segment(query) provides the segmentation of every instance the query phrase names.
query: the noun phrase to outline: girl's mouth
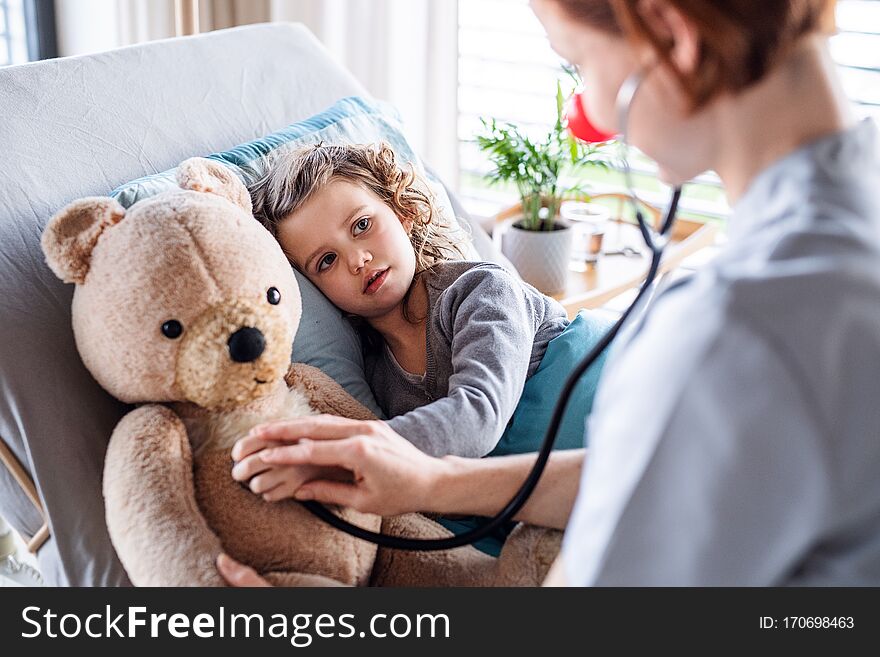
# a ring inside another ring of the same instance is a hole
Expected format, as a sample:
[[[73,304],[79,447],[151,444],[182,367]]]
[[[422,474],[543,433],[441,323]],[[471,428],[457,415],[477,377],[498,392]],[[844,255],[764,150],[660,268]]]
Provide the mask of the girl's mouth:
[[[379,272],[372,277],[364,290],[364,294],[373,294],[379,290],[384,283],[388,273],[389,269],[387,268]]]

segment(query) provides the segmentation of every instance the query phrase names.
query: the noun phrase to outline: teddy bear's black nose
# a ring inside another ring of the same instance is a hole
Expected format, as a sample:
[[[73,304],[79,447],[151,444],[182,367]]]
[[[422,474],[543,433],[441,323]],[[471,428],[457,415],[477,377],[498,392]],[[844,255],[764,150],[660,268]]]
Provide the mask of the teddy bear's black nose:
[[[228,347],[230,355],[233,361],[241,363],[251,362],[259,358],[265,349],[266,344],[264,336],[260,330],[252,327],[242,327],[232,334],[228,340]]]

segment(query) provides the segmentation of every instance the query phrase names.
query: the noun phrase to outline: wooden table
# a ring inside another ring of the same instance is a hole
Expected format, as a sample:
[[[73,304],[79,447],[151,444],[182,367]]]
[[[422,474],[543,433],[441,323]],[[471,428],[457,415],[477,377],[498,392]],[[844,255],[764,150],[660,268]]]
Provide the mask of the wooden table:
[[[613,251],[629,245],[639,251],[642,255],[628,256],[619,254],[611,255],[601,254],[596,263],[570,262],[567,287],[564,292],[553,296],[565,307],[569,317],[574,317],[580,309],[599,308],[623,293],[639,286],[646,276],[651,261],[637,225],[615,219],[607,222],[603,244],[603,251]],[[658,277],[673,271],[686,259],[715,244],[718,233],[718,224],[704,224],[687,220],[676,223],[673,233],[673,239],[668,246],[658,273]],[[500,236],[515,219],[515,207],[499,215],[493,236],[500,249]]]
[[[601,254],[595,263],[570,263],[566,291],[553,296],[562,303],[571,318],[582,308],[595,308],[603,306],[611,300],[630,289],[636,288],[644,279],[650,264],[650,257],[636,225],[612,220],[606,228],[602,251],[609,251],[629,246],[640,250],[640,255],[634,256]],[[690,234],[678,233],[684,239],[674,240],[668,245],[657,276],[672,272],[686,259],[704,249],[715,245],[718,232],[718,224],[703,224],[695,228]]]

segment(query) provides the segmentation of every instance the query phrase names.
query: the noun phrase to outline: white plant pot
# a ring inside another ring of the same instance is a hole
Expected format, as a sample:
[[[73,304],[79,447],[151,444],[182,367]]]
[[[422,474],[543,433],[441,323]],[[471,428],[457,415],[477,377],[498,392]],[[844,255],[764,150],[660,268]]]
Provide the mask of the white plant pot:
[[[569,265],[572,251],[572,228],[567,222],[557,219],[557,224],[564,228],[551,231],[531,231],[516,227],[516,219],[501,234],[501,251],[511,262],[525,281],[546,295],[556,295],[562,293],[566,288]]]

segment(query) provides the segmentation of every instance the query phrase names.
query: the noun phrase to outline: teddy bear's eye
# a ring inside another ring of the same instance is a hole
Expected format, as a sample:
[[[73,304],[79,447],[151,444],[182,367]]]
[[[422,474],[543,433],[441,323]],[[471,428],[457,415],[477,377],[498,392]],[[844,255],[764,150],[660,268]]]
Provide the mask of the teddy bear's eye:
[[[270,287],[267,292],[267,299],[269,303],[273,305],[277,305],[280,303],[281,297],[280,293],[278,289],[274,287]]]
[[[172,319],[163,323],[161,329],[163,335],[170,339],[176,339],[183,333],[183,327],[179,321]]]

